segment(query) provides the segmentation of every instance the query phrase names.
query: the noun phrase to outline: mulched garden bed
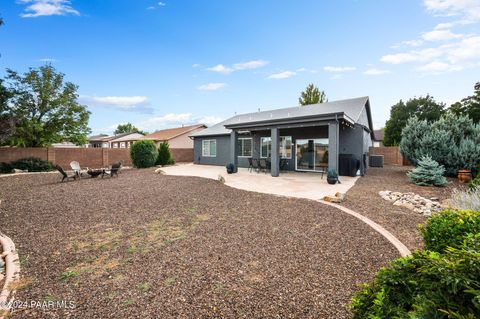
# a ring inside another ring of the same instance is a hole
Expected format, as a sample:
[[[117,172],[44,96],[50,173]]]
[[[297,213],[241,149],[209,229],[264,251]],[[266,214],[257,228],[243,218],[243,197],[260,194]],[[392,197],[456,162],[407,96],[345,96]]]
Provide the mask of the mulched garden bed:
[[[341,204],[364,215],[378,223],[388,230],[407,246],[410,250],[421,248],[422,244],[421,236],[417,226],[425,221],[427,217],[406,208],[392,205],[392,203],[381,198],[378,193],[381,191],[387,190],[404,193],[412,192],[418,194],[423,197],[429,198],[436,197],[441,201],[449,198],[453,189],[465,187],[465,185],[459,183],[457,179],[453,178],[448,178],[448,183],[446,187],[423,187],[412,184],[406,174],[413,167],[391,166],[387,166],[383,168],[369,168],[365,176],[361,177],[351,189],[347,193],[346,200]]]
[[[286,198],[233,189],[213,180],[191,177],[178,177],[155,174],[150,170],[123,171],[118,178],[91,179],[62,183],[56,174],[16,176],[0,179],[0,229],[13,239],[19,251],[22,269],[22,284],[18,286],[17,301],[74,301],[76,308],[45,311],[40,309],[26,309],[15,311],[12,318],[274,318],[351,318],[347,305],[358,284],[371,280],[379,268],[398,256],[398,252],[382,237],[362,222],[335,209],[314,201]]]

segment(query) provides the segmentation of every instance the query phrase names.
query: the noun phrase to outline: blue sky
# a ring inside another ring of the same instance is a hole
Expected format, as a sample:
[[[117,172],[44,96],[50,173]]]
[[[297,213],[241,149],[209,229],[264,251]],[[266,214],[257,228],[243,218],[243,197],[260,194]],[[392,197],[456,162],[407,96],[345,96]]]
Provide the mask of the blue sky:
[[[91,113],[90,126],[94,133],[111,133],[116,124],[130,122],[147,131],[202,122],[210,125],[236,114],[297,105],[299,93],[311,82],[324,90],[330,100],[369,95],[371,100],[374,127],[380,128],[388,118],[390,107],[399,100],[429,93],[439,100],[449,104],[473,93],[473,84],[480,80],[480,0],[394,0],[282,1],[166,0],[162,2],[147,0],[1,0],[0,12],[6,23],[0,30],[0,76],[7,67],[21,72],[50,62],[71,81],[79,85],[80,101],[87,105]]]

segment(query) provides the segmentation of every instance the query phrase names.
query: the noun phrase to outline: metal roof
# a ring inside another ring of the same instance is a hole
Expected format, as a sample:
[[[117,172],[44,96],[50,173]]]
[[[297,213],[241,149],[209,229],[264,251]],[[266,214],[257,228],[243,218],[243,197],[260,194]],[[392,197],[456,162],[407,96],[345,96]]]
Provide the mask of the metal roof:
[[[345,118],[354,123],[358,122],[360,116],[364,108],[369,106],[369,97],[362,97],[342,100],[303,106],[298,106],[287,108],[258,112],[237,115],[233,117],[206,129],[191,135],[193,137],[203,136],[224,135],[230,134],[231,130],[224,126],[250,125],[255,124],[272,122],[282,120],[297,121],[310,117],[327,117],[336,114],[343,114]],[[368,115],[370,116],[369,108]]]

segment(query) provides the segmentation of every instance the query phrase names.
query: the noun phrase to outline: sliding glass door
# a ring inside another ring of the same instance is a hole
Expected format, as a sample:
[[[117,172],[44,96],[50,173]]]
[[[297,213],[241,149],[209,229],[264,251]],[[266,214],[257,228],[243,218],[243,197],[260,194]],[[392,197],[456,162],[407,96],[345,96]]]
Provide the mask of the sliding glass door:
[[[328,166],[328,138],[319,138],[315,139],[298,139],[296,142],[296,170],[305,171],[325,171]]]

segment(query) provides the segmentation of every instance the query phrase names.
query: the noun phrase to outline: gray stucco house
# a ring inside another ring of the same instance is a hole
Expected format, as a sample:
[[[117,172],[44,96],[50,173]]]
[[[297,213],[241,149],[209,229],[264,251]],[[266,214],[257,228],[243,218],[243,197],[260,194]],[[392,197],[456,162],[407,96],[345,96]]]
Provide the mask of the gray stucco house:
[[[194,140],[194,164],[219,165],[234,164],[236,168],[249,166],[248,158],[268,158],[271,162],[271,176],[278,176],[280,171],[280,163],[285,170],[309,171],[316,172],[328,169],[336,169],[340,175],[351,175],[345,171],[352,171],[352,164],[354,173],[360,170],[362,176],[368,166],[368,151],[374,137],[369,98],[365,97],[356,98],[306,106],[301,106],[237,115],[225,121],[190,135]]]

